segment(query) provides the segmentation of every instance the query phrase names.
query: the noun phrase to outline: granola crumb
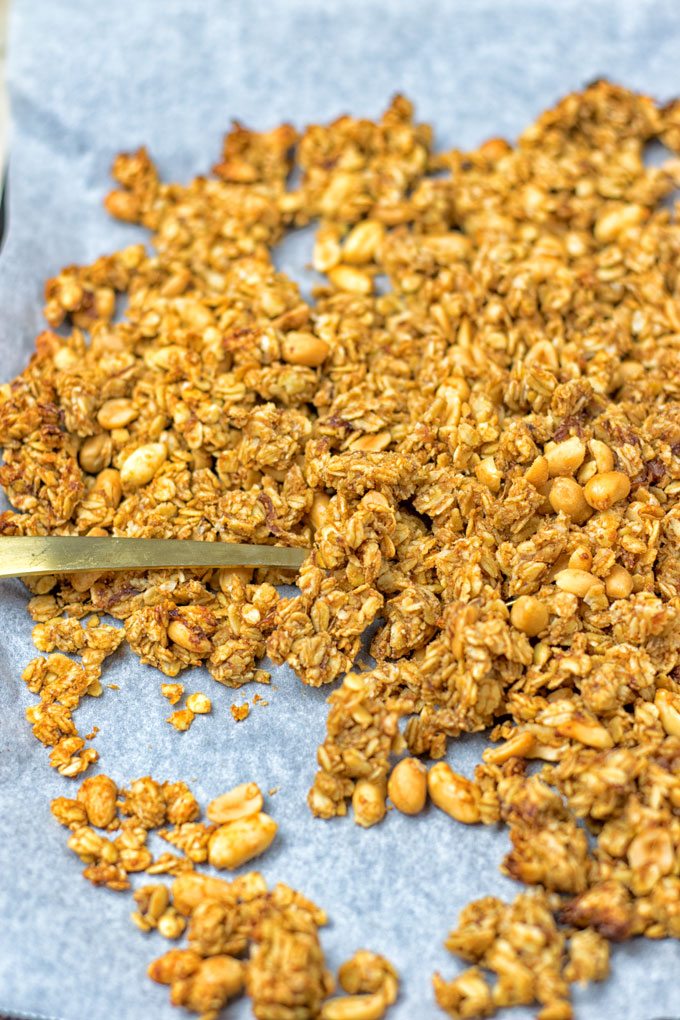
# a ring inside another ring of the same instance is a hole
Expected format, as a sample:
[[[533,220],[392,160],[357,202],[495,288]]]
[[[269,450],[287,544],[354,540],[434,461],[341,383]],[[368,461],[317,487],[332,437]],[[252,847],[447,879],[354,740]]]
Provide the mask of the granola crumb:
[[[245,720],[248,716],[250,712],[250,707],[248,702],[245,702],[240,705],[235,704],[235,703],[230,706],[230,712],[235,721],[238,722]]]
[[[188,709],[195,714],[209,714],[212,710],[212,701],[204,694],[199,692],[191,695],[187,698],[186,703],[187,709]]]
[[[170,715],[166,721],[178,731],[183,732],[187,731],[193,723],[195,716],[193,711],[188,707],[183,709],[177,710]]]
[[[161,693],[173,706],[179,703],[184,693],[184,686],[179,683],[163,683],[161,686]]]

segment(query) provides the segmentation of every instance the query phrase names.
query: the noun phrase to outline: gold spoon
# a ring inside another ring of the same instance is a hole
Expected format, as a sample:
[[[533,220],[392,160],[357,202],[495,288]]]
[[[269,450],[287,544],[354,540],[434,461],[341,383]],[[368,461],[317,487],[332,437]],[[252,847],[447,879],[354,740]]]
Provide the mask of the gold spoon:
[[[111,571],[160,568],[214,568],[238,566],[251,567],[278,567],[298,570],[309,553],[309,549],[267,545],[256,545],[188,540],[123,538],[76,536],[41,536],[35,537],[8,536],[0,538],[0,577],[9,577],[89,571]]]

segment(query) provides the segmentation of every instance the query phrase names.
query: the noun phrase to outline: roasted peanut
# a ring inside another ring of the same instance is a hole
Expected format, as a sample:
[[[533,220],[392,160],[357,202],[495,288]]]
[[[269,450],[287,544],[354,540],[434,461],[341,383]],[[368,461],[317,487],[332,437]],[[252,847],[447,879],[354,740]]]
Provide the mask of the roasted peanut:
[[[147,484],[152,480],[167,458],[167,449],[164,443],[157,442],[143,445],[130,453],[122,465],[120,471],[120,479],[123,489],[130,491],[135,490]]]
[[[630,479],[622,472],[616,470],[595,474],[586,484],[584,490],[585,499],[590,506],[597,510],[602,511],[608,510],[617,503],[627,498],[631,489]]]
[[[601,586],[602,582],[587,570],[568,568],[558,572],[555,578],[555,583],[560,589],[564,591],[582,598],[586,596],[595,586]]]
[[[548,495],[549,501],[556,513],[563,512],[577,524],[583,524],[593,512],[586,499],[583,488],[571,477],[556,477],[552,483]]]
[[[175,879],[171,887],[172,900],[176,909],[185,916],[190,916],[198,905],[207,899],[216,900],[229,904],[233,902],[233,893],[230,883],[220,878],[196,872],[185,872]],[[261,891],[266,891],[266,887],[261,879]]]
[[[310,513],[310,519],[312,524],[315,529],[322,527],[325,522],[326,514],[330,501],[330,497],[324,492],[315,492]]]
[[[588,445],[591,452],[595,460],[597,472],[604,473],[612,471],[615,465],[614,456],[610,447],[600,440],[592,439]]]
[[[533,485],[538,488],[546,484],[549,478],[549,466],[547,458],[541,455],[536,458],[525,472],[526,479]]]
[[[212,642],[198,626],[182,619],[171,620],[168,629],[168,638],[182,648],[198,656],[204,656],[209,655],[212,649]]]
[[[286,363],[310,367],[318,367],[327,359],[330,353],[330,347],[325,341],[310,333],[300,332],[290,332],[284,338],[281,345],[282,358]]]
[[[659,714],[659,718],[664,729],[669,736],[680,738],[680,694],[675,693],[664,689],[657,690],[654,698],[654,702]]]
[[[363,827],[370,827],[378,823],[384,818],[386,811],[386,787],[384,782],[358,779],[352,795],[352,805],[354,812],[354,822]]]
[[[428,789],[431,798],[435,805],[458,821],[467,824],[474,824],[480,820],[480,795],[478,790],[472,782],[464,777],[454,772],[446,762],[438,762],[430,768],[427,781]]]
[[[109,466],[111,460],[113,447],[110,436],[102,433],[85,439],[79,452],[78,458],[81,468],[89,474],[97,474]]]
[[[263,796],[260,789],[256,783],[249,782],[240,785],[212,800],[207,806],[206,814],[210,821],[219,824],[224,824],[239,819],[259,814],[263,806]]]
[[[475,469],[475,473],[479,481],[486,485],[491,491],[495,493],[499,492],[502,481],[502,476],[496,465],[493,455],[481,460]]]
[[[563,476],[572,476],[584,461],[586,449],[584,442],[577,436],[573,436],[568,439],[555,445],[543,452],[548,464],[550,477]]]
[[[483,754],[483,758],[486,763],[499,766],[513,757],[529,757],[534,752],[536,741],[532,734],[525,730],[516,732],[499,746],[486,748]]]
[[[104,774],[86,778],[82,783],[77,795],[78,800],[84,805],[86,811],[89,824],[99,828],[106,828],[116,819],[116,802],[118,794],[118,789],[114,781]]]
[[[109,430],[124,428],[139,416],[139,409],[132,400],[121,398],[115,398],[106,401],[101,407],[97,415],[97,419],[102,428]]]
[[[395,808],[404,814],[414,815],[423,810],[427,797],[427,769],[421,761],[415,758],[405,758],[397,763],[390,774],[387,787],[388,796]]]
[[[342,246],[341,255],[343,262],[353,264],[362,264],[372,261],[380,246],[384,233],[384,226],[377,220],[364,220],[351,229]]]
[[[530,637],[534,637],[547,627],[549,619],[549,613],[547,607],[538,599],[532,596],[520,596],[513,604],[510,615],[511,623],[518,629]]]
[[[326,1000],[321,1009],[320,1020],[380,1020],[385,1014],[388,1005],[379,993],[351,996]]]
[[[595,224],[594,233],[597,240],[606,243],[614,241],[623,231],[639,224],[647,215],[646,209],[642,206],[637,204],[630,204],[617,206],[606,211],[599,216]]]
[[[568,565],[569,569],[575,569],[589,571],[593,564],[593,559],[592,554],[588,548],[582,546],[576,549],[569,558]]]
[[[605,727],[599,724],[594,720],[575,715],[562,721],[556,722],[555,731],[561,735],[577,741],[587,746],[599,749],[607,749],[613,746],[613,739]]]
[[[98,474],[95,480],[92,491],[101,493],[107,505],[114,509],[118,506],[122,498],[122,487],[120,474],[118,470],[111,468],[106,468]]]
[[[159,933],[165,938],[171,940],[179,938],[186,928],[186,920],[176,910],[171,907],[162,914],[158,919],[156,927]]]
[[[220,568],[218,572],[218,582],[221,590],[226,594],[231,594],[235,581],[243,585],[250,583],[253,573],[252,568],[240,567],[228,567],[226,568]]]
[[[327,274],[330,281],[338,290],[363,295],[367,295],[372,293],[373,285],[371,276],[353,266],[347,265],[339,264],[328,270]]]
[[[670,832],[662,826],[653,826],[638,833],[628,846],[627,855],[628,861],[633,871],[633,888],[639,896],[650,892],[660,878],[671,873],[678,862]]]
[[[278,827],[276,822],[266,814],[261,812],[257,814],[239,818],[220,826],[210,838],[208,851],[209,863],[216,868],[232,870],[265,852],[274,840]]]
[[[630,573],[624,567],[619,564],[615,564],[605,579],[605,590],[608,597],[612,599],[620,599],[627,598],[631,593],[633,589],[633,579]]]

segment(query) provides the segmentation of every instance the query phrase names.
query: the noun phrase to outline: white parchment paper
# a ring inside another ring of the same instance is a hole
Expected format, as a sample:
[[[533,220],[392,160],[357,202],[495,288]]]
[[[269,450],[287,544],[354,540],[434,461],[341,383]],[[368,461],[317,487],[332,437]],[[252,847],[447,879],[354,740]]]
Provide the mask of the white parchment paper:
[[[41,327],[42,282],[65,264],[85,262],[143,237],[142,233],[110,220],[101,206],[113,154],[146,143],[167,179],[183,180],[210,167],[219,154],[222,134],[233,116],[261,129],[287,118],[299,125],[347,112],[377,116],[397,89],[416,100],[418,116],[434,123],[441,145],[472,146],[496,134],[511,138],[558,97],[602,75],[666,99],[680,92],[680,7],[675,0],[552,1],[336,0],[199,0],[14,0],[9,50],[12,113],[8,229],[0,260],[0,375],[7,380],[24,365]],[[450,976],[460,967],[441,945],[465,902],[488,893],[512,898],[519,888],[497,872],[509,844],[506,832],[458,826],[433,808],[416,820],[395,816],[366,833],[347,820],[315,822],[304,805],[326,716],[325,692],[304,688],[287,669],[276,669],[267,707],[254,707],[245,723],[234,724],[228,706],[255,693],[247,687],[236,697],[199,670],[182,677],[188,691],[205,690],[215,702],[212,717],[198,717],[189,733],[179,735],[167,725],[168,703],[160,696],[161,675],[121,652],[109,662],[103,681],[121,686],[98,700],[87,699],[76,715],[81,733],[97,723],[100,767],[123,785],[141,775],[188,781],[202,802],[245,778],[281,790],[268,802],[281,834],[260,865],[268,879],[286,881],[324,905],[332,921],[322,938],[333,968],[361,945],[384,953],[398,966],[404,988],[391,1020],[427,1020],[438,1017],[429,980],[435,968]],[[18,676],[33,654],[24,588],[15,581],[0,586],[0,1013],[63,1020],[161,1020],[179,1015],[167,1004],[167,990],[146,980],[146,964],[169,945],[157,935],[143,936],[130,922],[131,897],[93,888],[80,877],[80,862],[65,848],[67,833],[50,818],[49,799],[75,788],[48,768],[46,751],[32,738],[23,712],[34,700]],[[576,1014],[582,1020],[643,1020],[680,1015],[677,944],[637,942],[614,949],[611,981],[575,994]],[[455,743],[449,759],[468,775],[481,754],[481,739]],[[300,239],[278,253],[281,266],[296,271],[309,255]],[[227,1011],[234,1019],[250,1015],[246,1000]],[[523,1020],[531,1010],[508,1014]]]

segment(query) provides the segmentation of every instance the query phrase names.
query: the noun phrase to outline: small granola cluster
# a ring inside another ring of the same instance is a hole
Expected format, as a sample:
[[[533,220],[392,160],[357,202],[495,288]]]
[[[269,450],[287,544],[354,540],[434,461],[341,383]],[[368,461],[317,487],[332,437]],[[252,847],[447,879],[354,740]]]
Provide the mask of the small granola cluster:
[[[119,647],[124,637],[122,630],[110,625],[101,624],[98,617],[92,615],[84,626],[76,614],[68,617],[53,617],[49,606],[44,622],[38,622],[33,630],[33,641],[38,649],[49,654],[32,660],[21,675],[31,693],[39,695],[40,701],[25,711],[34,735],[42,744],[51,747],[50,763],[61,775],[72,778],[81,774],[99,757],[96,749],[85,746],[86,740],[78,732],[72,715],[84,695],[99,697],[104,692],[100,682],[102,662]],[[40,602],[44,609],[45,599],[33,599],[33,619],[42,620]]]
[[[398,996],[398,978],[395,970],[383,956],[362,949],[339,968],[338,980],[346,996],[328,999],[335,989],[335,981],[326,966],[318,931],[327,921],[325,912],[296,891],[280,883],[270,890],[260,874],[253,871],[228,882],[200,874],[183,874],[174,880],[171,889],[172,908],[186,921],[188,948],[170,950],[150,964],[148,972],[153,981],[170,986],[171,1003],[201,1014],[203,1020],[213,1020],[230,999],[245,991],[251,1000],[254,1017],[262,1020],[379,1020]]]
[[[559,905],[555,896],[544,892],[521,893],[510,906],[492,896],[473,902],[461,912],[458,928],[449,935],[446,946],[453,954],[474,965],[448,983],[436,974],[434,980],[436,1000],[451,1017],[476,1020],[493,1015],[499,1007],[540,1004],[539,1020],[571,1020],[572,1012],[568,996],[569,982],[584,983],[606,979],[609,972],[609,942],[592,928],[572,932],[569,938],[556,926],[554,914]],[[497,978],[491,988],[481,969],[489,971]]]
[[[184,782],[158,783],[148,776],[135,781],[124,791],[103,773],[83,780],[76,799],[59,797],[50,805],[55,818],[73,832],[67,844],[87,865],[83,873],[92,883],[120,892],[130,889],[129,873],[142,872],[152,875],[169,874],[175,877],[170,888],[162,882],[141,885],[133,894],[136,907],[131,920],[144,933],[155,931],[172,941],[187,933],[188,948],[170,950],[150,964],[148,974],[155,981],[170,986],[171,1003],[201,1014],[202,1020],[214,1020],[227,1001],[245,990],[252,1002],[254,1016],[262,1020],[380,1020],[397,997],[399,981],[395,969],[383,956],[361,949],[339,969],[339,981],[347,996],[329,999],[336,986],[327,968],[317,929],[326,923],[325,913],[290,887],[279,883],[270,891],[260,873],[250,872],[229,882],[195,871],[195,865],[207,863],[217,868],[235,869],[267,850],[276,833],[276,823],[262,811],[264,797],[255,782],[242,784],[210,801],[205,812],[212,825],[200,823],[200,806]],[[183,852],[183,858],[166,852],[154,860],[146,844],[151,829]],[[95,829],[120,834],[111,840],[99,834]]]
[[[508,823],[512,846],[502,868],[543,893],[508,909],[482,900],[493,941],[474,961],[491,969],[528,910],[557,917],[546,943],[546,983],[522,991],[559,1017],[568,1014],[565,987],[587,940],[680,934],[680,573],[676,549],[680,533],[680,225],[663,202],[680,182],[680,160],[647,166],[644,147],[657,141],[680,153],[680,103],[664,105],[601,80],[544,113],[513,145],[495,138],[471,152],[434,153],[430,127],[415,123],[410,102],[398,96],[377,123],[348,117],[297,134],[288,124],[264,134],[234,126],[215,172],[182,185],[162,183],[146,149],[116,158],[109,212],[152,231],[153,252],[136,245],[84,267],[69,267],[47,284],[47,320],[71,333],[43,332],[25,373],[0,391],[1,481],[14,508],[0,517],[0,534],[88,534],[311,546],[294,596],[282,598],[274,586],[292,578],[279,570],[172,570],[43,577],[30,583],[43,648],[80,653],[83,665],[57,654],[30,664],[26,681],[42,698],[30,719],[61,772],[76,775],[96,756],[75,733],[70,712],[98,675],[101,651],[121,633],[77,624],[88,612],[121,619],[127,645],[170,678],[199,663],[228,687],[268,678],[257,666],[265,652],[314,687],[345,678],[333,695],[309,804],[323,818],[344,814],[350,801],[359,824],[374,825],[386,815],[386,795],[406,814],[421,811],[427,797],[461,823]],[[313,265],[326,278],[309,302],[271,259],[284,231],[317,220]],[[495,743],[470,779],[437,762],[425,776],[420,757],[443,758],[450,739],[487,730]],[[468,975],[470,991],[439,994],[453,1016],[514,1001],[500,970],[497,993]],[[188,828],[175,837],[198,857],[206,851],[205,832]],[[353,673],[368,628],[374,665]],[[194,719],[189,703],[170,718],[180,730]],[[298,187],[287,186],[294,160],[302,173]],[[167,684],[169,700],[180,699],[180,684]]]
[[[51,811],[58,822],[72,830],[67,846],[86,864],[82,875],[94,884],[118,891],[130,889],[129,874],[143,871],[151,875],[166,874],[176,875],[193,870],[194,865],[207,862],[215,868],[232,870],[265,852],[276,837],[277,823],[263,811],[263,796],[255,783],[243,784],[211,801],[206,810],[209,825],[200,821],[201,808],[185,782],[158,782],[148,776],[135,780],[128,789],[120,790],[110,777],[100,774],[84,780],[75,799],[60,797],[51,802]],[[161,915],[169,927],[177,921],[163,913],[156,916],[158,900],[153,900],[154,887],[144,887],[139,893],[140,910],[134,920],[145,930],[158,925]],[[154,859],[147,843],[151,830],[182,853],[164,852]],[[95,828],[118,834],[110,839],[98,833]]]

